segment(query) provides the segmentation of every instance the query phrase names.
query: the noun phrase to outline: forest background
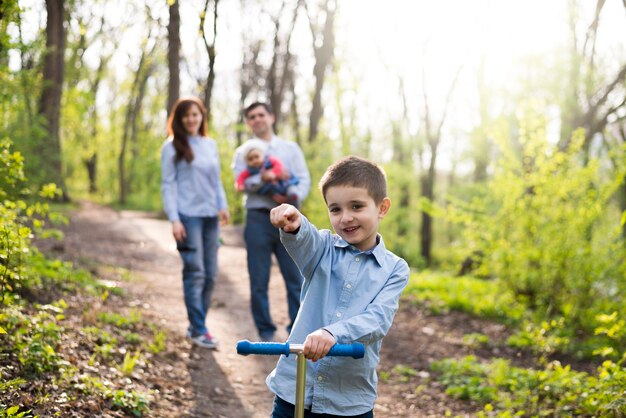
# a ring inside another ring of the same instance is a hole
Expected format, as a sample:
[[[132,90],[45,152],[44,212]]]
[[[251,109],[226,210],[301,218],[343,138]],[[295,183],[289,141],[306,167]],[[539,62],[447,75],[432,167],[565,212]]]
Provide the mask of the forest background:
[[[38,226],[19,217],[47,211],[33,202],[38,190],[64,201],[87,199],[126,208],[160,210],[160,154],[168,111],[178,96],[192,94],[201,98],[209,111],[211,135],[219,144],[224,182],[234,223],[242,223],[241,196],[234,191],[230,165],[234,149],[249,137],[240,110],[254,100],[268,101],[275,109],[277,134],[302,145],[315,184],[329,164],[343,155],[356,154],[379,162],[387,172],[393,208],[380,229],[389,248],[407,260],[416,273],[406,293],[437,312],[458,309],[514,325],[519,331],[508,343],[533,349],[546,363],[555,352],[606,363],[620,371],[626,344],[626,306],[621,302],[626,288],[626,1],[447,1],[443,2],[320,0],[93,1],[75,0],[3,1],[0,10],[0,136],[3,146],[2,177],[4,260],[25,243],[11,244],[12,225]],[[319,228],[329,226],[321,195],[313,189],[302,209]],[[6,261],[2,287],[9,293],[24,284],[24,275],[10,273],[13,261]],[[31,232],[17,232],[23,241]]]

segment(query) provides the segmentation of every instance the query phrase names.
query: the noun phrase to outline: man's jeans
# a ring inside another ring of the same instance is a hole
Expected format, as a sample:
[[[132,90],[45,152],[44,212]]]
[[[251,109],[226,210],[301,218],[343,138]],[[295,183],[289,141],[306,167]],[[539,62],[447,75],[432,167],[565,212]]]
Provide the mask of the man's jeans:
[[[272,225],[269,218],[269,211],[264,209],[249,209],[247,212],[244,236],[246,242],[248,270],[250,278],[251,302],[252,315],[261,338],[270,337],[274,334],[276,327],[271,319],[268,295],[268,286],[270,277],[271,261],[272,253],[276,256],[287,290],[288,311],[291,322],[288,327],[289,332],[298,312],[300,301],[300,294],[303,278],[299,270],[280,241],[279,230]]]
[[[207,332],[205,321],[210,306],[212,292],[216,281],[217,265],[217,252],[219,244],[219,229],[217,217],[191,217],[180,215],[180,219],[185,228],[187,238],[182,242],[177,242],[177,248],[183,261],[183,278],[184,298],[192,336],[200,335]]]

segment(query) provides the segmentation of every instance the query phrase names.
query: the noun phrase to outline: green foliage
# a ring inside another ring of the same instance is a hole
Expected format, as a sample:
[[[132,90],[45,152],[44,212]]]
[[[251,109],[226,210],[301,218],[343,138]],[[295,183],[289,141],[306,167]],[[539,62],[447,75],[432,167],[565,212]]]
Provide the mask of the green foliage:
[[[117,391],[112,391],[107,394],[107,398],[111,399],[115,407],[128,413],[136,417],[140,417],[149,411],[149,397],[145,394],[134,391],[115,390]]]
[[[538,324],[530,321],[526,321],[521,328],[507,339],[507,345],[516,348],[529,348],[544,359],[557,352],[569,352],[572,339],[571,330],[566,328],[566,324],[564,318],[560,318],[547,321],[542,321]]]
[[[32,415],[30,410],[20,411],[20,406],[15,406],[7,407],[0,403],[0,418],[35,418],[37,417]]]
[[[38,376],[46,372],[55,370],[58,366],[61,358],[56,351],[63,329],[58,322],[64,318],[63,313],[62,303],[41,306],[35,314],[29,314],[21,306],[13,305],[0,312],[0,325],[7,330],[6,341],[2,348],[3,352],[7,355],[16,356],[21,364],[26,375],[31,376]]]
[[[142,316],[141,311],[136,309],[132,309],[128,316],[126,315],[114,312],[104,312],[100,313],[98,317],[100,321],[104,322],[104,323],[113,325],[119,328],[128,329],[141,322]]]
[[[328,138],[320,136],[314,143],[308,143],[302,144],[303,151],[310,174],[311,180],[311,189],[302,207],[303,214],[319,229],[328,229],[332,230],[329,219],[327,207],[318,185],[321,178],[329,165],[333,163],[340,155],[333,153],[334,149]]]
[[[424,260],[420,257],[419,229],[422,213],[417,209],[419,196],[419,176],[414,173],[412,166],[407,166],[394,162],[383,165],[387,178],[387,191],[392,203],[390,211],[380,225],[380,232],[384,239],[386,247],[407,261],[410,266],[418,269],[424,267]]]
[[[489,337],[486,335],[478,333],[471,333],[463,335],[463,345],[472,349],[476,349],[489,344]]]
[[[538,318],[565,317],[569,328],[582,330],[585,335],[592,335],[597,325],[595,319],[597,312],[618,311],[623,318],[626,310],[617,296],[625,291],[626,254],[618,220],[611,218],[611,200],[624,178],[625,165],[609,176],[605,174],[600,161],[593,158],[585,164],[580,157],[584,139],[582,132],[576,132],[568,149],[560,150],[547,142],[541,118],[531,116],[521,121],[518,149],[511,146],[504,136],[500,136],[501,156],[494,176],[487,186],[484,194],[469,201],[454,200],[447,217],[464,225],[464,241],[469,252],[482,254],[481,274],[496,277],[515,295],[516,299],[535,312]]]
[[[141,358],[141,351],[137,350],[133,356],[130,352],[126,352],[122,363],[118,367],[121,372],[126,376],[130,376],[133,372],[137,364]]]
[[[161,330],[156,327],[152,327],[153,335],[153,339],[148,345],[147,343],[146,349],[150,352],[154,354],[161,352],[166,348],[167,334]]]
[[[460,399],[471,400],[484,405],[484,411],[478,414],[482,417],[493,416],[503,417],[520,416],[554,416],[565,417],[596,416],[622,416],[626,411],[626,370],[622,366],[622,362],[605,361],[597,370],[597,375],[574,371],[568,366],[563,367],[557,362],[550,363],[542,370],[525,369],[511,366],[508,360],[498,359],[483,364],[471,355],[460,360],[448,359],[433,363],[432,368],[439,374],[438,379],[446,388],[446,393]]]
[[[439,314],[454,310],[466,312],[476,316],[501,320],[501,321],[515,323],[523,317],[525,310],[524,306],[516,302],[513,293],[507,290],[499,280],[483,280],[467,276],[461,277],[452,277],[438,273],[426,271],[412,275],[403,294],[418,303],[427,306],[431,312]]]

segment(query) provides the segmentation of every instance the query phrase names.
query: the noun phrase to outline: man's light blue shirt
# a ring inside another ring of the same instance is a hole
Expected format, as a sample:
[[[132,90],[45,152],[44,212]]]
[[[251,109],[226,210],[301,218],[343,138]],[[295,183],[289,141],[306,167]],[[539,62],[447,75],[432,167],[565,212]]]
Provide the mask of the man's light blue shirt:
[[[325,357],[315,363],[307,360],[305,406],[315,413],[325,413],[339,415],[357,415],[365,413],[373,409],[376,396],[377,376],[376,371],[383,337],[387,334],[399,305],[399,298],[408,281],[409,267],[404,260],[385,249],[383,241],[379,234],[378,244],[370,251],[362,252],[328,230],[318,230],[302,215],[302,225],[296,234],[289,234],[281,230],[281,241],[300,269],[305,279],[301,294],[301,305],[288,341],[292,343],[304,343],[307,335],[323,327],[334,335],[338,343],[362,342],[365,346],[365,358],[357,360],[343,357]],[[278,396],[288,402],[295,404],[296,370],[296,357],[292,355],[288,357],[281,356],[276,367],[267,378],[268,388]]]
[[[310,176],[302,151],[296,142],[284,140],[274,135],[270,141],[268,141],[267,155],[274,156],[281,160],[284,167],[300,181],[294,187],[300,203],[308,196],[311,183]],[[248,177],[245,182],[245,190],[244,205],[246,209],[270,209],[279,205],[269,196],[261,195],[255,192],[262,186],[261,173]],[[237,178],[241,172],[247,168],[244,160],[241,154],[242,145],[235,150],[231,167],[234,174],[234,178]],[[255,137],[254,139],[263,140]]]
[[[211,139],[198,136],[188,137],[194,158],[190,164],[184,159],[175,162],[176,153],[173,143],[172,138],[168,138],[163,144],[161,152],[161,162],[162,178],[161,187],[164,210],[169,220],[173,222],[179,220],[179,213],[187,216],[200,217],[216,217],[219,211],[227,208],[227,201],[223,185],[220,176],[220,161],[216,142]]]

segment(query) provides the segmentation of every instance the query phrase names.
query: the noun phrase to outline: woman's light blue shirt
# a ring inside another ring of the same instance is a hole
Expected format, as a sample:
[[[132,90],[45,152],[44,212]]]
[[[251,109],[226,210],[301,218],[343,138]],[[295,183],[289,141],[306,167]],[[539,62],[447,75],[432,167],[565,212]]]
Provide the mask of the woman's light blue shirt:
[[[219,211],[227,208],[227,201],[223,185],[220,176],[220,161],[216,142],[212,139],[198,136],[189,137],[189,142],[195,158],[189,163],[183,159],[175,161],[176,152],[174,147],[172,138],[168,138],[164,143],[161,150],[161,163],[162,175],[161,188],[164,211],[171,222],[179,220],[179,213],[187,216],[202,217],[216,217]]]
[[[381,236],[374,250],[362,252],[328,230],[318,231],[303,215],[301,227],[295,235],[281,231],[281,240],[305,278],[301,295],[301,305],[289,339],[289,343],[304,343],[307,335],[323,327],[332,333],[339,343],[362,342],[365,346],[365,358],[356,360],[342,357],[326,357],[315,363],[307,362],[305,406],[315,413],[325,413],[339,415],[358,415],[372,410],[376,396],[377,377],[376,372],[383,337],[387,334],[399,305],[399,298],[408,281],[409,267],[404,260],[385,249]],[[295,404],[296,370],[296,357],[292,355],[288,357],[281,356],[276,367],[267,378],[268,387],[281,398]]]

